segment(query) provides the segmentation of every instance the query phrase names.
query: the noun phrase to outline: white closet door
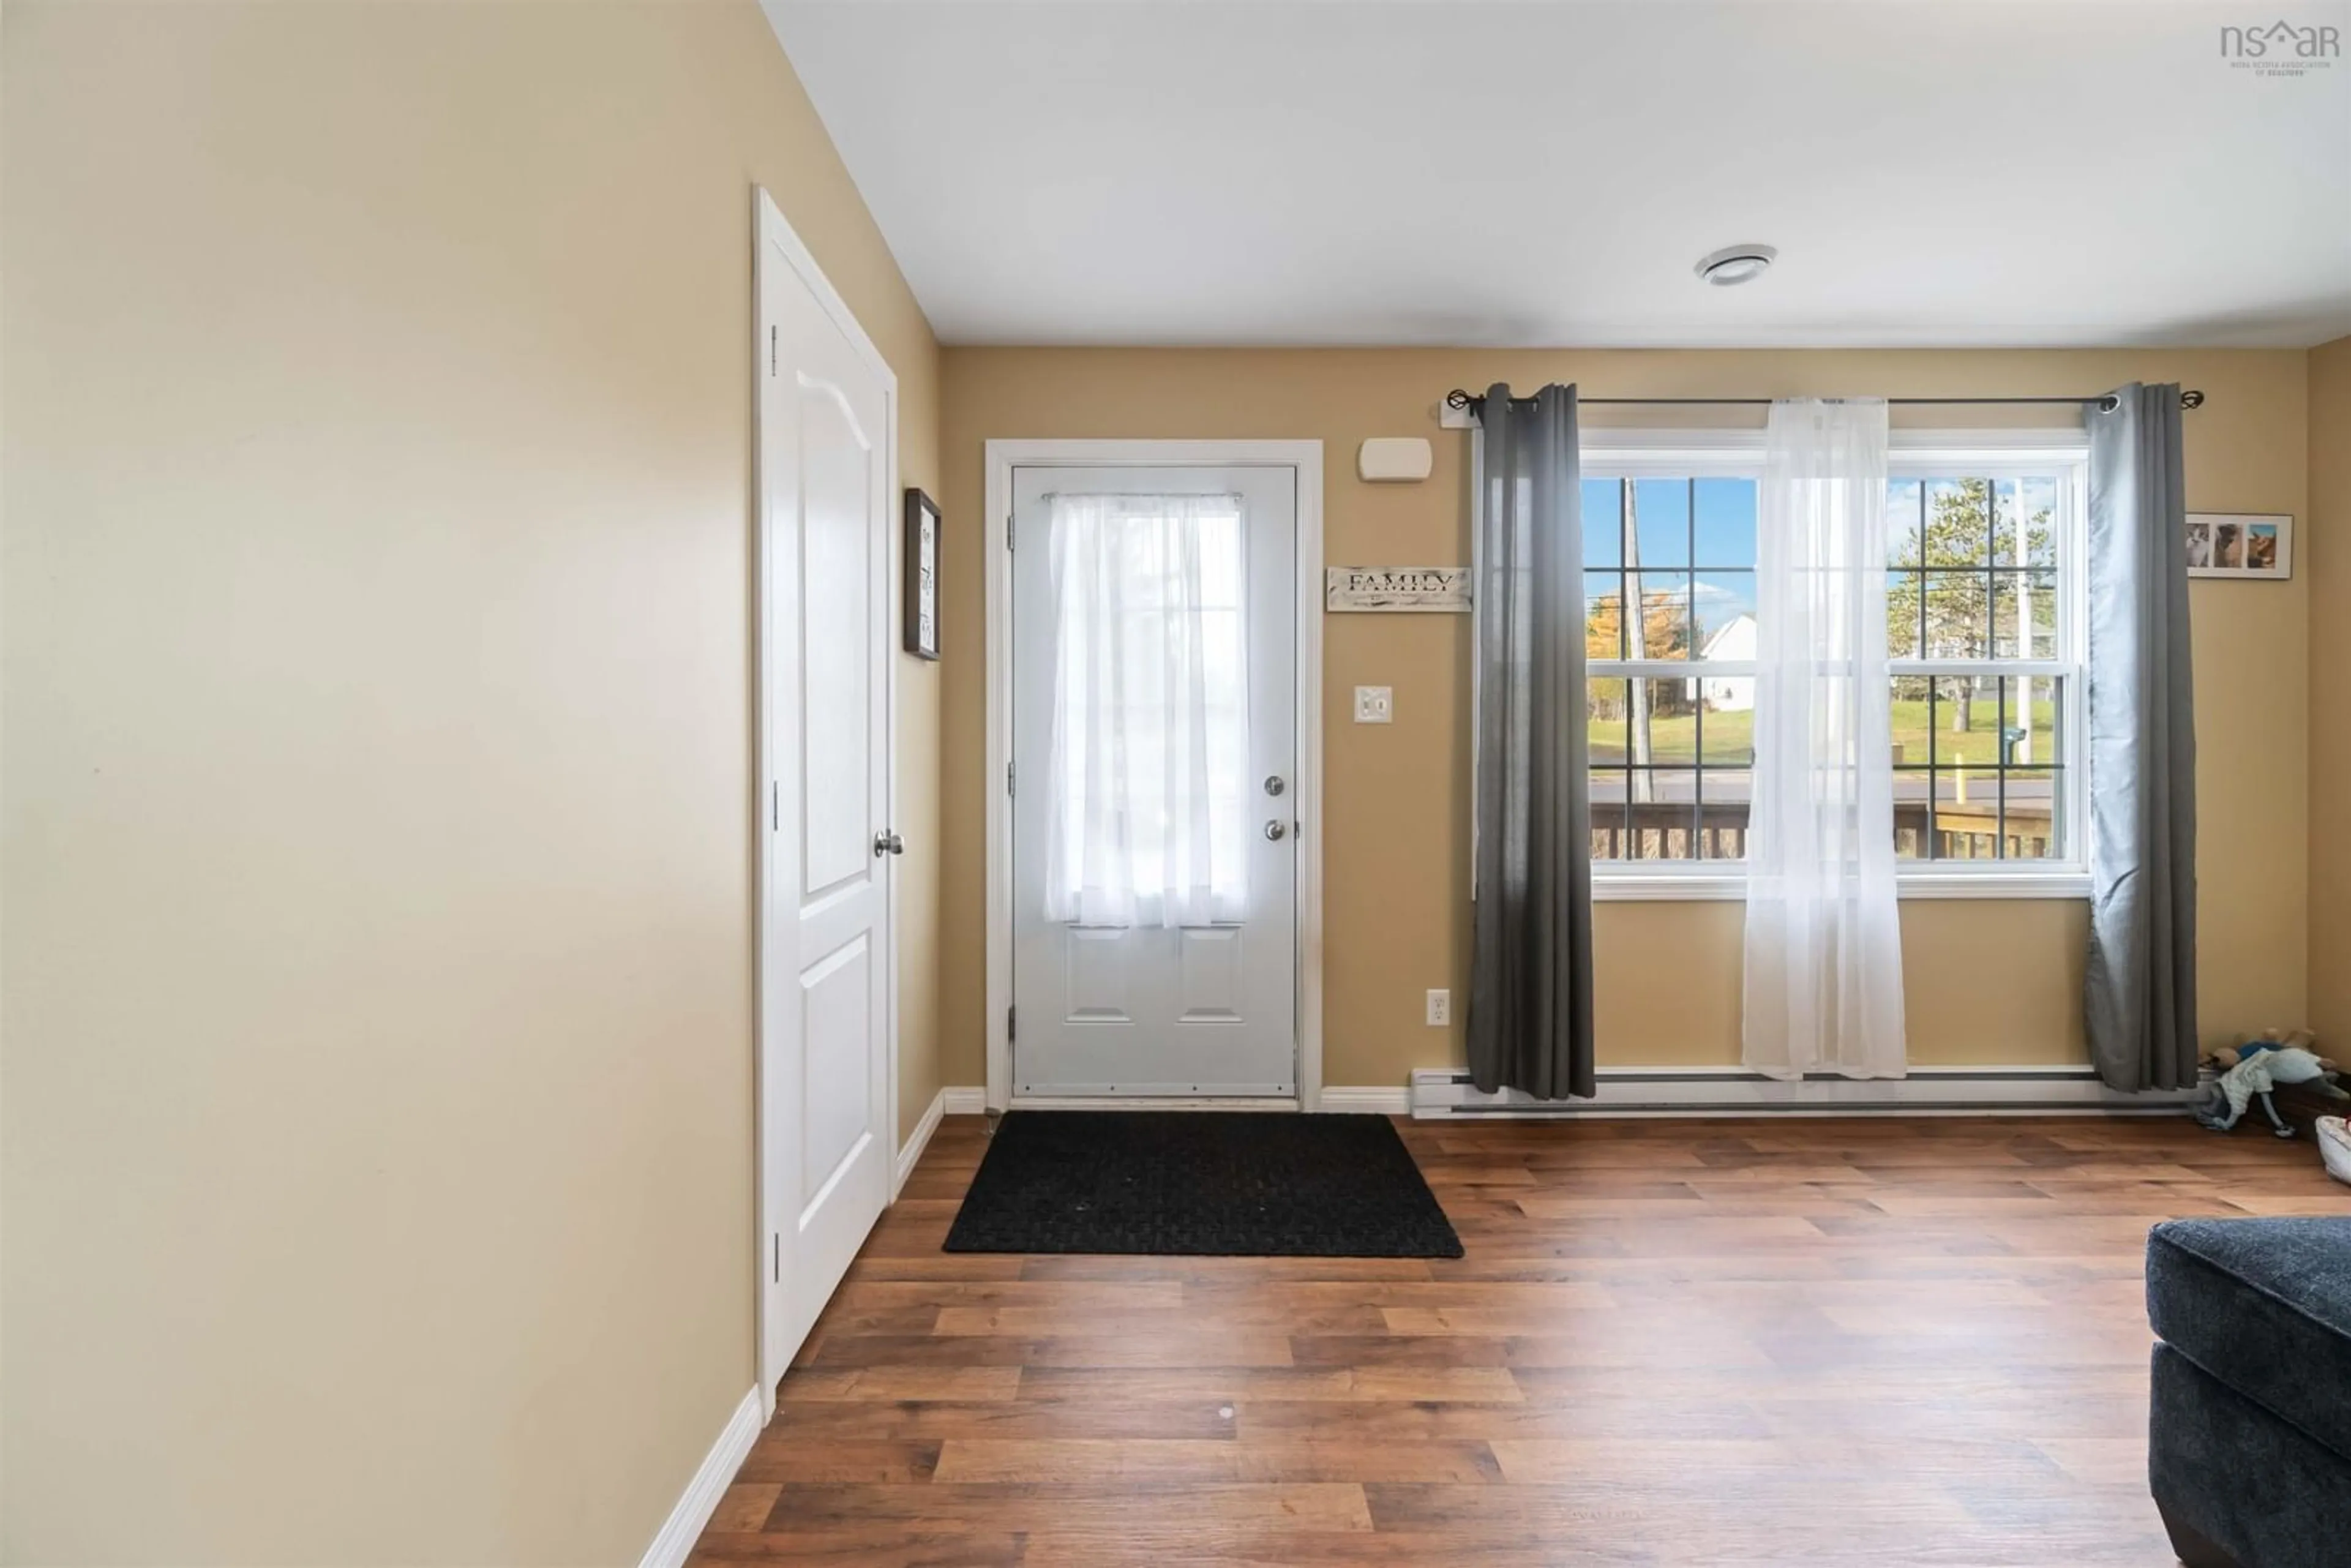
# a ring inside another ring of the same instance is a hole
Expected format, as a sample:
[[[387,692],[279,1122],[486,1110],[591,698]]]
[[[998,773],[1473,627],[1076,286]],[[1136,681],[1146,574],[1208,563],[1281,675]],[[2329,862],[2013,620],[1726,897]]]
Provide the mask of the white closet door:
[[[778,218],[763,212],[759,281],[766,350],[758,402],[763,510],[763,732],[768,737],[762,973],[763,1177],[770,1283],[762,1331],[763,1368],[776,1375],[801,1343],[887,1202],[894,1150],[894,1107],[889,1103],[890,1011],[889,764],[890,384],[800,269]]]

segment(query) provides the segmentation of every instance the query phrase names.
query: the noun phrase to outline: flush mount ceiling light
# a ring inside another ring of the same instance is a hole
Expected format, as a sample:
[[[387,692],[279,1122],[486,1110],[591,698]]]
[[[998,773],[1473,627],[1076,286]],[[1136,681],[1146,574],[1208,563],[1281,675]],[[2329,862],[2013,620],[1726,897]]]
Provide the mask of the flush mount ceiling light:
[[[1720,287],[1746,283],[1761,275],[1777,257],[1776,248],[1767,245],[1747,244],[1729,246],[1704,256],[1696,264],[1695,274],[1708,283]]]

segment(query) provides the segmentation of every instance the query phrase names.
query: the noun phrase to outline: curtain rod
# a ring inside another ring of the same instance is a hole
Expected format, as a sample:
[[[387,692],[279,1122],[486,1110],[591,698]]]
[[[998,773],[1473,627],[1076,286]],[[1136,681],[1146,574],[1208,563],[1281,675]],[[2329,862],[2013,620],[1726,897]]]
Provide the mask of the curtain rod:
[[[2110,412],[2116,406],[2114,394],[2095,394],[2083,397],[2041,396],[1982,397],[1896,397],[1885,400],[1889,405],[2097,405],[2102,411]],[[1770,406],[1776,399],[1747,397],[1718,398],[1578,398],[1579,404],[1607,406]],[[1456,387],[1445,396],[1446,406],[1458,410],[1480,410],[1486,398]],[[2185,409],[2199,408],[2205,402],[2205,392],[2192,389],[2180,392],[2180,405]],[[1512,399],[1531,402],[1534,399]]]

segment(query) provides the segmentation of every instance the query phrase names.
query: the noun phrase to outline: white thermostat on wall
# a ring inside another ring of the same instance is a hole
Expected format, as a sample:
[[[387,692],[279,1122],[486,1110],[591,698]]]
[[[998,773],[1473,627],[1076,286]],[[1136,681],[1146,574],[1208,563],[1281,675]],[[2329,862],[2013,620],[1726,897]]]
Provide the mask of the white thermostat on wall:
[[[1392,437],[1366,439],[1359,448],[1358,471],[1360,479],[1368,482],[1416,482],[1426,480],[1431,473],[1433,462],[1431,443],[1424,438]]]

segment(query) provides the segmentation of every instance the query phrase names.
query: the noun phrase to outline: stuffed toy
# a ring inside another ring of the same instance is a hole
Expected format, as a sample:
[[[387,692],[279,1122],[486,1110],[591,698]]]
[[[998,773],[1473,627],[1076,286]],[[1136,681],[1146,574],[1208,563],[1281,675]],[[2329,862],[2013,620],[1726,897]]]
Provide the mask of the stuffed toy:
[[[2233,1047],[2218,1048],[2203,1059],[2216,1074],[2224,1074],[2247,1055],[2287,1048],[2314,1051],[2316,1038],[2307,1030],[2286,1030],[2272,1028],[2258,1035],[2241,1036]],[[2321,1056],[2320,1061],[2325,1070],[2331,1073],[2337,1071],[2337,1062]]]
[[[2217,1051],[2207,1061],[2221,1074],[2196,1112],[2197,1119],[2207,1127],[2221,1132],[2231,1131],[2250,1103],[2257,1100],[2276,1137],[2294,1137],[2294,1128],[2279,1113],[2271,1095],[2278,1086],[2302,1084],[2329,1098],[2351,1100],[2335,1082],[2335,1064],[2307,1049],[2314,1041],[2307,1030],[2273,1031],[2241,1040],[2236,1047]]]

